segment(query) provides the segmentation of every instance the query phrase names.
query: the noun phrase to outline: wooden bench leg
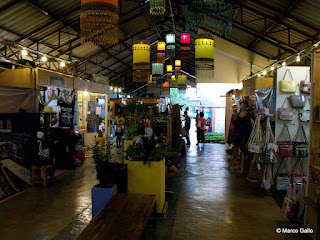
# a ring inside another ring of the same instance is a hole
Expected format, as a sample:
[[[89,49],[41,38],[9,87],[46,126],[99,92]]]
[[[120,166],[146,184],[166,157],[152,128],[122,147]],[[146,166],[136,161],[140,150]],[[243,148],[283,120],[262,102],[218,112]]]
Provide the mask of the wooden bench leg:
[[[153,227],[156,227],[157,225],[157,203],[155,203],[153,207]]]

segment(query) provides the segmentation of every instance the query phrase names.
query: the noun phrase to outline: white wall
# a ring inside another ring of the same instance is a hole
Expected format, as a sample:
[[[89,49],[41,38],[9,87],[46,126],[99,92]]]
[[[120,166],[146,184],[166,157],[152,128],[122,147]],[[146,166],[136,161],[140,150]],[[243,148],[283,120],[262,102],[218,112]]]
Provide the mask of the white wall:
[[[292,67],[282,67],[277,70],[277,84],[276,107],[277,111],[281,107],[285,99],[290,97],[291,93],[284,93],[280,90],[279,83],[282,80],[286,70],[290,69],[294,80],[299,83],[304,80],[309,72],[310,67],[306,67],[300,66],[296,67]],[[284,123],[287,123],[291,139],[293,140],[299,126],[299,121],[300,123],[298,109],[296,109],[296,116],[295,120],[291,121],[284,121],[280,120],[277,113],[276,119],[275,132],[275,139],[277,140],[283,127]],[[308,139],[309,139],[309,122],[302,122],[305,131]],[[288,161],[289,166],[289,170],[291,170],[294,164],[296,159],[295,157],[291,157]],[[289,100],[285,103],[284,107],[292,107]],[[308,110],[311,108],[308,100],[306,103],[305,109]],[[305,165],[305,174],[307,170],[307,159],[304,161]],[[296,95],[300,94],[299,91],[299,85],[296,90]],[[310,98],[310,95],[306,94],[301,94],[308,98]],[[288,79],[288,74],[287,74],[285,79]],[[298,140],[302,138],[300,136]]]
[[[238,83],[234,84],[230,83],[198,83],[197,86],[197,94],[200,98],[201,106],[204,107],[212,107],[216,108],[215,111],[216,118],[215,121],[215,132],[220,133],[224,133],[225,131],[225,114],[226,100],[226,96],[225,98],[226,93],[232,89],[242,89],[242,83]]]

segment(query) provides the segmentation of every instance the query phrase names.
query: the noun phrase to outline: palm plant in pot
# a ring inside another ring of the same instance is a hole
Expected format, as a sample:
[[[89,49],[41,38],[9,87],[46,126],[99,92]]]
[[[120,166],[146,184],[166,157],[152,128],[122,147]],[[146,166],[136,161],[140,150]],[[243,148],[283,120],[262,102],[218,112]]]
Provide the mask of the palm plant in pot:
[[[114,162],[113,163],[111,159],[112,155],[109,148],[105,149],[102,149],[96,140],[93,150],[93,159],[95,164],[96,170],[96,176],[99,183],[92,188],[92,213],[93,217],[104,207],[117,192],[122,193],[127,193],[127,165]]]

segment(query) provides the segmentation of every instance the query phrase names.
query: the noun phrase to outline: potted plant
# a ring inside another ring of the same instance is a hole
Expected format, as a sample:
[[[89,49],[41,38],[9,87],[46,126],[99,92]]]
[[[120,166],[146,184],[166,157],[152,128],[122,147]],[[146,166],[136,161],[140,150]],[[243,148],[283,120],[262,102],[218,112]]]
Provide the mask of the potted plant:
[[[162,213],[165,203],[165,167],[164,154],[165,154],[163,150],[155,147],[153,142],[146,140],[144,146],[137,144],[131,145],[127,148],[126,152],[127,156],[128,172],[128,193],[139,194],[153,194],[157,195],[157,212]]]
[[[99,183],[91,189],[92,197],[92,216],[94,217],[110,200],[117,192],[122,193],[127,193],[127,165],[114,162],[110,161],[112,156],[109,148],[105,149],[102,149],[96,140],[93,150],[93,158],[95,165],[96,169],[97,179]]]

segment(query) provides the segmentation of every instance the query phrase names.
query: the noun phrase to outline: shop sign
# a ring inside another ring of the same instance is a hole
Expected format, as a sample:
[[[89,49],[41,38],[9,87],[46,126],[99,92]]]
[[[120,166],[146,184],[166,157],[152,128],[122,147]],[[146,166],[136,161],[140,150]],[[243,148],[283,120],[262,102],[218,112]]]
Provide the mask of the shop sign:
[[[64,78],[63,78],[56,76],[50,75],[50,82],[51,86],[62,87],[63,89],[64,85]]]

